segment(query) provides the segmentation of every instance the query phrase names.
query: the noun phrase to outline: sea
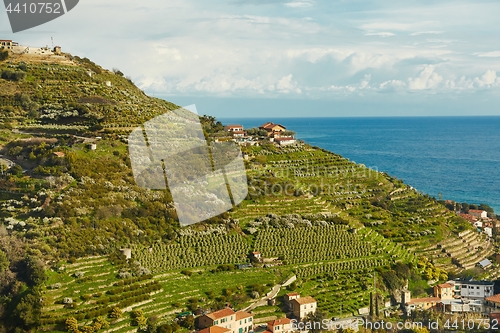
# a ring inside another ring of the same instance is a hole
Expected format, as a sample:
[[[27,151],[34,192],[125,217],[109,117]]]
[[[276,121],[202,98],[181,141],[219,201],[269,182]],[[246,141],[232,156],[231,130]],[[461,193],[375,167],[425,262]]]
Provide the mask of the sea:
[[[280,124],[297,133],[296,137],[314,146],[318,146],[341,155],[357,163],[362,164],[400,179],[417,189],[419,192],[428,194],[439,199],[478,204],[488,204],[500,215],[500,117],[486,116],[476,117],[388,117],[322,118],[220,118],[223,124],[240,124],[247,128],[257,127],[269,121]]]

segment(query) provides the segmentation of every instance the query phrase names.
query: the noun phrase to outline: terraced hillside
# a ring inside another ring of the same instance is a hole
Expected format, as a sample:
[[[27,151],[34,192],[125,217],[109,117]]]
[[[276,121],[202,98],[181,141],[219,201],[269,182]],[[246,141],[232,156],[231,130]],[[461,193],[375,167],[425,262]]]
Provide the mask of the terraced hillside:
[[[5,308],[3,323],[34,331],[40,321],[40,331],[65,331],[65,320],[74,316],[82,328],[113,313],[115,318],[106,318],[110,326],[100,331],[117,332],[137,331],[130,313],[138,309],[157,324],[170,323],[180,311],[223,308],[228,302],[239,310],[249,306],[286,278],[294,274],[298,277],[296,291],[318,298],[319,306],[329,315],[352,315],[368,305],[373,279],[379,287],[377,291],[388,297],[389,291],[375,271],[390,272],[395,264],[417,263],[420,255],[427,257],[439,267],[456,271],[467,269],[491,253],[494,246],[480,237],[465,220],[448,211],[434,199],[419,193],[398,179],[354,163],[336,154],[304,144],[280,148],[264,142],[258,147],[246,147],[249,194],[245,201],[231,211],[189,228],[180,228],[170,192],[162,190],[146,190],[138,187],[133,178],[125,137],[135,125],[174,108],[173,104],[147,96],[118,71],[107,71],[88,60],[68,55],[63,63],[29,62],[22,58],[13,58],[0,64],[0,70],[17,72],[18,80],[0,80],[0,154],[15,165],[0,175],[1,222],[0,231],[1,287],[1,300],[13,300]],[[208,137],[224,137],[223,126],[212,117],[205,116],[201,121]],[[234,264],[249,263],[253,251],[261,252],[265,259],[252,269],[237,270]],[[262,318],[275,316],[282,311],[278,305],[257,310]],[[119,248],[132,248],[132,260],[117,259]],[[431,278],[445,279],[440,271]],[[422,274],[418,265],[415,274]],[[499,276],[495,269],[490,276]]]
[[[476,264],[474,256],[457,256],[457,260],[443,260],[439,251],[426,251],[435,247],[439,242],[462,242],[461,233],[468,231],[472,232],[472,227],[464,220],[448,210],[434,199],[420,193],[402,181],[350,161],[334,153],[305,145],[277,148],[273,151],[250,147],[247,152],[259,163],[253,163],[249,171],[250,199],[244,203],[230,215],[246,224],[259,216],[275,213],[279,215],[295,213],[300,215],[309,212],[337,215],[354,227],[364,226],[377,232],[385,237],[418,253],[424,253],[439,261],[443,268],[454,270],[466,269]],[[476,253],[492,246],[480,246],[475,243],[471,245]],[[486,257],[492,253],[484,251]]]
[[[400,246],[384,238],[372,230],[362,227],[354,232],[345,225],[323,223],[313,226],[297,225],[292,229],[262,227],[254,237],[237,234],[228,234],[216,228],[208,231],[188,231],[170,244],[156,245],[150,248],[133,248],[130,266],[113,266],[106,257],[86,258],[67,265],[59,266],[56,271],[51,272],[43,298],[42,330],[63,331],[65,319],[75,317],[81,325],[90,325],[97,316],[106,316],[115,307],[119,307],[125,313],[141,310],[149,317],[157,318],[158,323],[168,323],[180,312],[194,308],[215,308],[223,306],[229,300],[234,307],[243,309],[255,301],[249,295],[256,290],[266,293],[275,285],[292,275],[296,275],[300,284],[297,291],[316,297],[322,310],[328,315],[347,316],[357,314],[359,309],[368,307],[374,271],[397,261],[414,261],[413,255]],[[264,266],[243,270],[236,270],[230,265],[219,265],[232,262],[249,263],[250,251],[260,251],[265,258]],[[106,331],[128,332],[133,329],[132,322],[126,313],[122,318],[109,320],[110,326]],[[256,310],[263,318],[279,316],[282,310],[277,305]],[[307,251],[313,249],[304,245],[316,238],[316,245],[309,258],[300,253],[300,249]],[[276,265],[273,256],[283,257],[283,262]],[[139,277],[130,275],[134,271],[141,271],[146,274]],[[350,298],[338,298],[339,291]]]
[[[435,258],[434,261],[435,265],[439,267],[448,268],[452,265],[456,265],[455,273],[473,268],[480,261],[491,256],[495,251],[494,245],[485,234],[481,234],[476,231],[467,230],[467,231],[460,233],[458,239],[447,239],[432,247],[418,251],[417,254],[420,255]]]

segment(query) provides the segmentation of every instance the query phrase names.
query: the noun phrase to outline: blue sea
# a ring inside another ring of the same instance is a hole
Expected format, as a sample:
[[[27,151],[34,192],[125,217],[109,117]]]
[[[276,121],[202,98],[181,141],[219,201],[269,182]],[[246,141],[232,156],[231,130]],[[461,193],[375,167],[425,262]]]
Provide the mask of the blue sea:
[[[401,179],[421,192],[439,198],[478,204],[485,203],[494,208],[496,213],[500,215],[500,117],[488,117],[430,117],[314,118],[221,118],[223,124],[240,124],[247,128],[256,127],[268,121],[278,123],[297,133],[297,137],[312,145],[322,147],[345,157]]]

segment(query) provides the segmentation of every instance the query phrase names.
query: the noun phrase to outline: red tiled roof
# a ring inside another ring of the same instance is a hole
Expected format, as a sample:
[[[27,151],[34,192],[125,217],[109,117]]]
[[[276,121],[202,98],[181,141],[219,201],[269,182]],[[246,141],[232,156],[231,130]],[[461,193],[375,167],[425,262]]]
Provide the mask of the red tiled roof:
[[[293,296],[300,296],[300,294],[296,292],[294,292],[286,294],[286,296],[290,296],[288,297]]]
[[[54,152],[53,154],[57,156],[58,157],[64,157],[65,155],[65,153],[63,152]]]
[[[236,320],[239,320],[251,317],[253,317],[253,314],[243,311],[240,311],[236,312]]]
[[[445,283],[443,284],[439,284],[438,287],[443,288],[451,288],[455,285],[453,285],[449,283]]]
[[[278,319],[270,321],[266,324],[273,326],[289,324],[291,323],[291,320],[288,318],[280,318],[282,319]]]
[[[500,321],[500,313],[490,313],[490,319],[496,319]]]
[[[428,298],[424,298],[412,299],[408,302],[405,304],[410,304],[427,303],[437,302],[441,301],[441,299],[437,297],[430,297]]]
[[[289,141],[296,140],[292,137],[282,137],[278,138],[275,138],[275,141]]]
[[[486,298],[485,300],[488,301],[498,303],[500,303],[500,294],[497,294]]]
[[[307,304],[316,303],[316,301],[313,297],[309,296],[305,296],[307,297],[302,297],[297,299],[293,299],[292,302],[296,302],[301,305]]]
[[[217,326],[213,326],[206,328],[199,331],[197,332],[199,333],[223,333],[230,332],[230,330],[226,328],[224,328]]]
[[[286,129],[286,127],[282,125],[273,123],[272,122],[268,122],[264,124],[259,127],[259,128],[270,129],[271,129],[276,126],[279,126],[285,129]]]
[[[226,308],[221,310],[207,314],[208,317],[214,320],[215,320],[235,314],[235,313],[232,309],[228,308]]]
[[[470,209],[469,212],[479,213],[486,212],[483,210]]]

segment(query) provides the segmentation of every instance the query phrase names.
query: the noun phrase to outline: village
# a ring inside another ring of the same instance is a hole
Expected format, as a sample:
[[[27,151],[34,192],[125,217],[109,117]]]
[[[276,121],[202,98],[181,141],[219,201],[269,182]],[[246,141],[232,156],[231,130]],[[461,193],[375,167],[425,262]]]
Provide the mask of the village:
[[[285,126],[271,122],[268,122],[258,127],[258,131],[252,128],[251,133],[245,131],[243,126],[237,124],[225,125],[224,130],[232,139],[232,140],[240,145],[259,145],[264,141],[271,142],[278,146],[286,146],[296,144],[295,133],[287,130]]]

